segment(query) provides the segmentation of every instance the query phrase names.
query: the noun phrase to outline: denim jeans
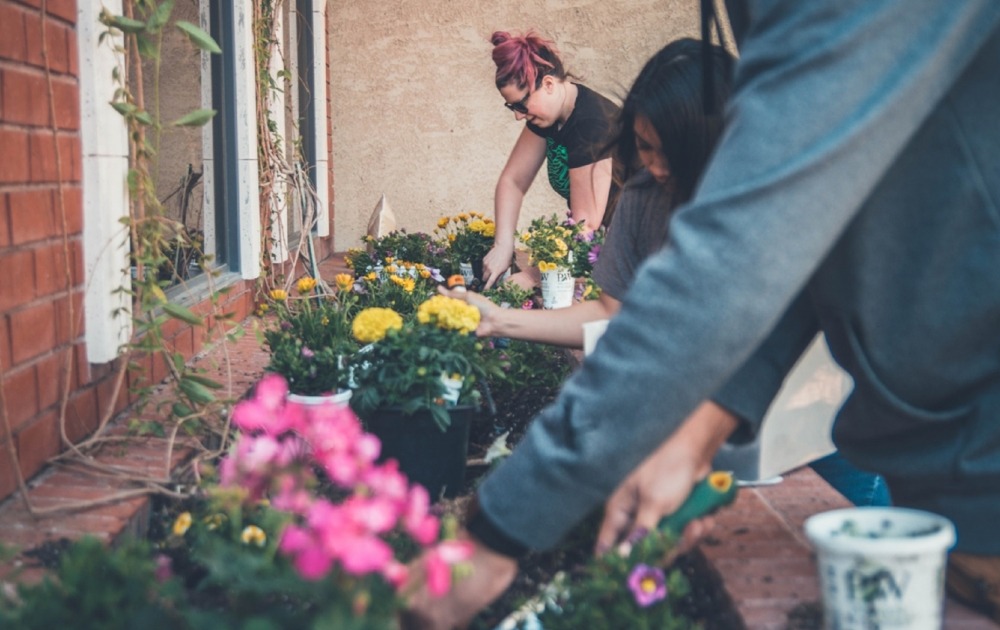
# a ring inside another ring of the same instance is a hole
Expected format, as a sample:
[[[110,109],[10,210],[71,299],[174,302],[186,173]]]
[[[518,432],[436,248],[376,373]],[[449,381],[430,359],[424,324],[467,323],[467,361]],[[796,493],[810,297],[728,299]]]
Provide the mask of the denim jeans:
[[[811,463],[810,467],[841,494],[857,506],[887,506],[891,505],[889,490],[884,478],[880,475],[859,469],[842,457],[839,452],[835,452]]]

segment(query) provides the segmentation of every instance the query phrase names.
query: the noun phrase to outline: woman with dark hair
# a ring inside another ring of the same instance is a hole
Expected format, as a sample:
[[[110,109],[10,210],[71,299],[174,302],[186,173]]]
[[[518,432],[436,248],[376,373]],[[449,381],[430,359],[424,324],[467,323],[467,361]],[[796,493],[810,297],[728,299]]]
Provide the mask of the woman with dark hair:
[[[673,210],[690,197],[721,130],[720,116],[705,114],[701,85],[701,43],[691,39],[681,39],[668,44],[646,63],[626,96],[617,124],[618,134],[606,148],[615,151],[615,160],[625,166],[626,182],[618,198],[606,239],[592,275],[601,290],[599,299],[576,303],[567,308],[555,310],[502,309],[477,293],[451,292],[452,297],[462,297],[479,308],[482,315],[477,335],[507,337],[574,347],[583,347],[583,323],[609,318],[617,312],[638,266],[666,242],[669,218]],[[731,58],[721,47],[712,46],[716,91],[712,111],[720,112],[729,92],[730,79],[727,72]]]
[[[522,37],[499,31],[490,37],[494,47],[492,55],[496,68],[495,85],[518,121],[524,120],[526,124],[514,146],[496,185],[495,196],[496,229],[494,246],[483,260],[484,288],[490,288],[510,268],[513,258],[515,232],[523,198],[541,167],[546,161],[550,186],[567,201],[570,215],[577,222],[584,221],[592,230],[601,225],[608,202],[612,179],[612,162],[608,143],[619,108],[608,99],[583,85],[572,81],[573,75],[567,72],[553,43],[530,31]]]
[[[502,309],[477,293],[448,293],[465,299],[479,308],[482,318],[476,332],[480,336],[512,338],[579,348],[583,346],[583,323],[611,318],[617,313],[641,263],[666,244],[672,211],[690,198],[722,132],[721,112],[732,87],[729,71],[735,61],[721,46],[710,46],[715,102],[704,108],[702,84],[702,42],[683,38],[667,45],[652,57],[641,70],[623,103],[616,144],[616,160],[625,165],[626,183],[617,202],[604,245],[594,268],[593,278],[602,291],[598,299],[575,303],[567,308],[555,310]],[[891,501],[885,480],[881,476],[854,468],[836,452],[813,463],[814,470],[855,505],[889,505]],[[714,403],[704,403],[697,413],[730,414]]]

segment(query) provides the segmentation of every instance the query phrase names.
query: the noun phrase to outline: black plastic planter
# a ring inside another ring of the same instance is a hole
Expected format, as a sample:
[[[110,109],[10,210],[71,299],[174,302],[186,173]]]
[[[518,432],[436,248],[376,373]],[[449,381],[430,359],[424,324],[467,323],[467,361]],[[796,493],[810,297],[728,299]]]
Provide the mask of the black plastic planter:
[[[445,432],[441,431],[428,411],[422,410],[410,415],[404,415],[399,408],[378,409],[365,415],[364,422],[367,431],[379,438],[382,444],[380,462],[391,458],[397,460],[401,471],[413,482],[423,485],[428,491],[433,502],[443,496],[450,498],[457,496],[464,484],[470,424],[479,415],[479,408],[474,406],[457,406],[449,409],[451,424]]]

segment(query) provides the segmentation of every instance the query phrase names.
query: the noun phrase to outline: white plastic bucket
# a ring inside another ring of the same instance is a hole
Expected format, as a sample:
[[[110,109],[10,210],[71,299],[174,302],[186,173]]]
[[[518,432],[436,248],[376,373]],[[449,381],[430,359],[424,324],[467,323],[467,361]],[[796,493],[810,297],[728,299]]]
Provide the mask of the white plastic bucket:
[[[805,523],[805,533],[817,552],[818,570],[823,595],[825,628],[841,630],[903,629],[912,630],[937,630],[941,629],[947,552],[956,540],[954,525],[942,516],[914,509],[862,507],[829,511],[812,516]]]

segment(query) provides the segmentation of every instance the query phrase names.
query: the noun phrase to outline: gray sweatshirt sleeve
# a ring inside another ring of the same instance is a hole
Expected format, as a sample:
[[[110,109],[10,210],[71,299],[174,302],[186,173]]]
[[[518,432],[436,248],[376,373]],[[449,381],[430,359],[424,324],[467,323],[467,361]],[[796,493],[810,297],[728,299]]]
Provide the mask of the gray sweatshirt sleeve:
[[[576,522],[605,499],[618,483],[694,409],[727,381],[772,330],[910,138],[1000,21],[1000,3],[995,0],[809,0],[747,0],[748,36],[742,42],[733,98],[726,112],[726,131],[693,201],[675,214],[668,246],[645,263],[596,350],[566,384],[557,400],[539,415],[511,457],[482,483],[478,499],[483,513],[497,529],[529,548],[550,548]]]

